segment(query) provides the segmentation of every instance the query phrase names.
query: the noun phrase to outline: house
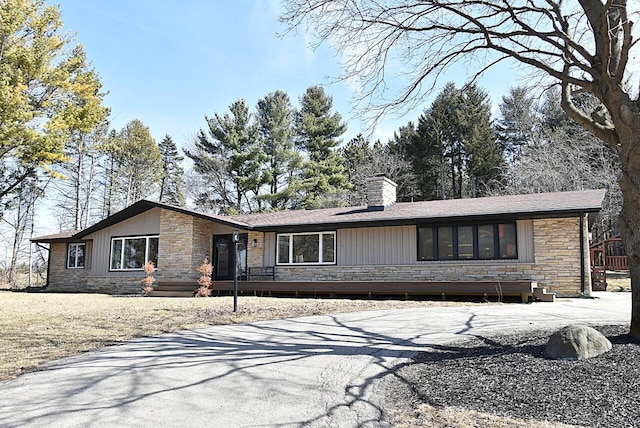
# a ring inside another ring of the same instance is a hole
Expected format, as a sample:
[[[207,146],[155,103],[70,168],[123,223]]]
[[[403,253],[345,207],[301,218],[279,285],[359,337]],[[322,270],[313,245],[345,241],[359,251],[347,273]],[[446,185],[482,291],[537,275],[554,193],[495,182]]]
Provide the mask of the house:
[[[159,284],[186,284],[194,289],[198,268],[204,257],[210,257],[214,265],[214,290],[230,290],[235,275],[233,231],[239,232],[238,265],[241,291],[249,293],[289,292],[299,294],[433,294],[446,296],[453,294],[521,295],[524,300],[535,291],[544,294],[544,289],[561,296],[577,296],[590,293],[588,230],[590,220],[601,208],[604,190],[594,190],[405,203],[396,202],[395,183],[384,177],[374,177],[368,181],[368,206],[306,210],[228,216],[212,215],[150,201],[142,200],[84,230],[35,238],[34,242],[49,243],[48,289],[55,291],[121,294],[140,293],[144,260],[154,260]]]

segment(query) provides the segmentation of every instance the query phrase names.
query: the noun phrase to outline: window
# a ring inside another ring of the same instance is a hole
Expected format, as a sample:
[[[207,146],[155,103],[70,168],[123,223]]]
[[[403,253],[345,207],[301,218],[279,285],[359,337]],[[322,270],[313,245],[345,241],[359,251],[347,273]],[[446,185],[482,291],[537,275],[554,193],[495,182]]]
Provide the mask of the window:
[[[110,264],[110,270],[141,270],[144,264],[148,261],[152,261],[157,268],[158,247],[159,241],[158,236],[142,236],[136,237],[112,238]]]
[[[67,268],[74,269],[78,268],[79,269],[85,267],[85,257],[86,243],[72,243],[68,245]]]
[[[468,260],[517,259],[517,240],[515,223],[500,223],[496,224],[451,225],[443,226],[418,226],[418,261],[441,260]]]
[[[335,232],[322,232],[320,233],[307,233],[285,234],[279,234],[277,238],[277,258],[278,264],[335,264]]]

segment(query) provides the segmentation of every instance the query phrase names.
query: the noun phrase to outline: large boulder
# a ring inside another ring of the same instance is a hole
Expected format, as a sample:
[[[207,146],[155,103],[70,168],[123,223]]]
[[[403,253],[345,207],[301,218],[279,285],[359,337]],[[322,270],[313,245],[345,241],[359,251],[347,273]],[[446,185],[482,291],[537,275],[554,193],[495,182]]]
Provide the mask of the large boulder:
[[[569,325],[557,331],[550,337],[545,350],[545,356],[554,359],[579,360],[583,360],[600,355],[611,350],[612,346],[610,341],[603,335],[593,328],[587,326],[577,325]]]

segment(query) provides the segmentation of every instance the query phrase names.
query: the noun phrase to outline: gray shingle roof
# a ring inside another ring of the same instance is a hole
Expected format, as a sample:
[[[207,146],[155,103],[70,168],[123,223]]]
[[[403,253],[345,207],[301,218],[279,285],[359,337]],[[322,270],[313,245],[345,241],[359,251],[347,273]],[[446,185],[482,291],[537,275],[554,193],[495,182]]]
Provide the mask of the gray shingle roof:
[[[230,226],[242,230],[281,230],[376,226],[434,221],[461,220],[467,219],[472,220],[489,217],[510,217],[519,218],[546,217],[595,212],[599,211],[605,194],[605,190],[585,190],[564,192],[501,196],[470,199],[443,200],[407,203],[398,203],[381,211],[369,211],[366,206],[307,210],[297,210],[229,216],[213,215],[151,201],[142,200],[82,231],[76,231],[44,236],[32,239],[35,242],[66,242],[84,237],[96,231],[132,217],[154,207],[168,209]]]
[[[596,212],[600,210],[605,190],[586,190],[565,192],[502,196],[467,199],[442,200],[407,203],[398,203],[381,211],[368,211],[366,206],[309,210],[298,210],[231,216],[234,220],[248,224],[257,229],[267,229],[297,226],[306,226],[387,223],[438,220],[473,218],[489,216],[537,217],[544,216],[553,216],[570,213],[589,212]]]

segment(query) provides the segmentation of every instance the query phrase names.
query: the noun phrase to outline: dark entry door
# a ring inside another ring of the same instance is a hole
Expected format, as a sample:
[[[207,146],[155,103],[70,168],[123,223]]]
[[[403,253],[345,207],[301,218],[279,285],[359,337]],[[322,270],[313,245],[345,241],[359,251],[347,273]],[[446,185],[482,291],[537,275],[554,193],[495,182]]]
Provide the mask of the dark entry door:
[[[214,269],[213,276],[215,280],[232,280],[234,273],[234,246],[232,234],[226,234],[224,235],[214,235],[213,239]],[[246,275],[246,259],[247,253],[246,249],[247,243],[247,234],[240,234],[238,246],[238,275]]]

